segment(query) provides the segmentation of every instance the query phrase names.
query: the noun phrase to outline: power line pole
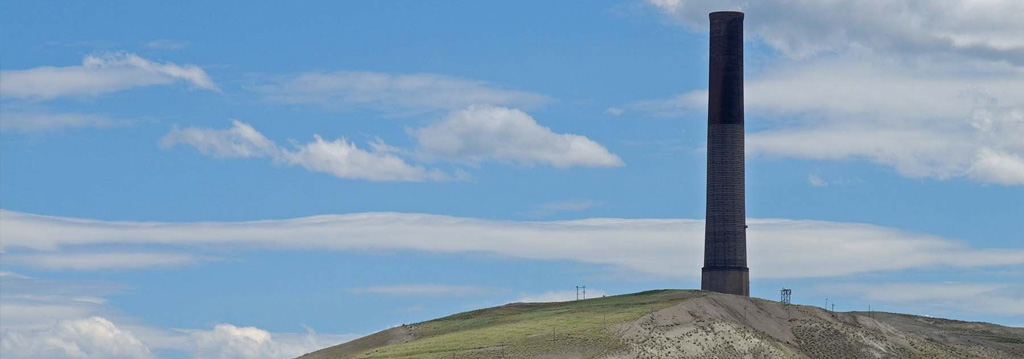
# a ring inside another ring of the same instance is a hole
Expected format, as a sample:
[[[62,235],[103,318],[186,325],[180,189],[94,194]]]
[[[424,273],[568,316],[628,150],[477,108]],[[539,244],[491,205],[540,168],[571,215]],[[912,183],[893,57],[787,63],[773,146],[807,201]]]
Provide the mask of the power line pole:
[[[585,285],[583,286],[582,287],[583,298],[585,301],[586,297],[586,286]]]

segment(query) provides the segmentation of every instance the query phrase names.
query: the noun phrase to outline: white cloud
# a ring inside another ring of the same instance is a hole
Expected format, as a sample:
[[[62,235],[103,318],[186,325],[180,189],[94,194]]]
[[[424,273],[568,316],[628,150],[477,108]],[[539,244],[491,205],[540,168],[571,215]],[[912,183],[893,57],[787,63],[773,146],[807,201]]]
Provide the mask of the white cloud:
[[[983,148],[978,151],[976,160],[972,164],[969,172],[972,177],[985,181],[1009,185],[1024,185],[1024,158],[1019,154],[1000,152],[987,148]]]
[[[725,2],[670,0],[648,0],[659,9],[692,28],[706,31],[708,11],[739,8],[746,12],[746,30],[784,56],[750,72],[745,97],[748,119],[765,129],[748,135],[748,149],[755,154],[828,161],[862,159],[891,167],[904,176],[944,179],[964,176],[982,182],[1009,185],[1024,185],[1024,122],[1024,42],[1011,29],[1024,30],[1013,14],[1024,9],[1024,4],[1013,1],[831,1],[815,2],[801,1]],[[695,90],[664,99],[638,101],[629,108],[660,116],[703,113],[707,102],[707,90]]]
[[[255,86],[255,90],[264,94],[268,100],[290,104],[316,105],[334,109],[355,109],[366,108],[394,113],[413,113],[440,110],[454,110],[474,104],[483,104],[531,108],[550,101],[546,96],[527,92],[503,89],[485,82],[430,73],[410,74],[393,74],[373,72],[338,71],[334,72],[313,72],[285,78],[274,83]]]
[[[512,302],[532,303],[572,301],[577,299],[577,292],[573,290],[568,290],[564,291],[550,291],[538,294],[525,294]],[[607,295],[606,291],[594,289],[587,289],[585,298],[599,298]],[[582,289],[579,293],[580,299],[584,299]]]
[[[49,132],[77,128],[101,128],[121,126],[126,125],[127,121],[116,120],[103,115],[67,113],[33,112],[2,112],[0,116],[0,130],[5,131],[25,133]]]
[[[343,138],[327,141],[318,136],[314,136],[314,141],[299,146],[294,150],[282,148],[247,124],[234,120],[231,128],[222,130],[192,127],[186,128],[175,128],[160,140],[161,147],[169,148],[179,144],[192,146],[204,154],[217,158],[269,158],[276,163],[288,165],[299,165],[311,171],[328,173],[339,178],[375,181],[408,181],[445,180],[449,177],[437,170],[429,170],[409,164],[382,143],[377,143],[372,151],[360,149],[354,144]]]
[[[580,166],[585,167],[616,167],[625,165],[621,159],[593,140],[581,135],[555,133],[551,129],[540,125],[529,115],[519,110],[500,107],[474,105],[465,109],[452,112],[443,121],[412,131],[419,143],[418,152],[427,158],[435,158],[476,164],[485,161],[496,161],[527,165],[543,164],[561,168]]]
[[[73,320],[62,320],[52,327],[39,330],[15,331],[5,331],[0,339],[0,348],[6,357],[15,357],[21,359],[81,358],[86,359],[143,359],[154,358],[148,347],[130,332],[120,329],[107,319],[100,316]]]
[[[448,179],[448,176],[437,170],[427,170],[421,167],[408,164],[401,158],[387,150],[378,148],[371,152],[360,149],[343,138],[332,141],[326,141],[315,135],[315,140],[300,147],[297,151],[291,152],[286,151],[281,158],[287,163],[298,164],[312,171],[329,173],[339,178],[358,179],[364,179],[372,181],[423,181],[428,180],[439,181]]]
[[[174,253],[120,252],[100,252],[96,253],[45,253],[23,254],[4,254],[4,261],[9,264],[39,268],[50,270],[91,270],[114,269],[133,269],[151,267],[180,266],[198,263],[205,259],[194,255]]]
[[[119,292],[121,287],[110,283],[57,281],[34,278],[9,272],[1,272],[0,277],[0,344],[0,353],[5,357],[33,359],[72,358],[97,359],[152,358],[151,350],[163,350],[189,353],[194,358],[292,358],[308,352],[354,339],[359,336],[350,334],[319,334],[307,327],[306,333],[271,333],[255,327],[239,327],[229,324],[218,324],[210,330],[196,329],[168,329],[149,326],[125,317],[106,305],[105,296]]]
[[[276,156],[281,151],[274,142],[268,139],[249,125],[237,120],[232,120],[232,127],[224,130],[209,129],[193,127],[183,128],[174,128],[160,140],[161,147],[168,148],[178,144],[190,145],[206,155],[218,158],[246,158]]]
[[[186,346],[195,359],[270,359],[293,358],[328,346],[335,345],[354,338],[353,336],[323,336],[311,331],[305,335],[299,334],[273,334],[265,330],[254,327],[240,327],[229,324],[216,324],[212,330],[189,330],[185,331],[188,335]]]
[[[603,113],[608,114],[614,116],[619,116],[625,113],[625,110],[620,108],[612,107],[608,107]]]
[[[12,273],[0,277],[0,313],[0,331],[17,330],[40,331],[51,328],[60,320],[86,318],[92,316],[101,316],[108,317],[109,313],[103,308],[106,301],[103,297],[120,291],[120,286],[111,283],[93,282],[76,282],[44,280]],[[8,254],[3,254],[3,261],[7,264]]]
[[[950,0],[812,1],[790,0],[750,1],[734,0],[646,0],[673,19],[695,30],[706,31],[709,12],[724,10],[740,10],[746,13],[745,26],[748,33],[789,56],[797,58],[819,54],[848,51],[852,48],[867,48],[880,52],[889,52],[899,56],[962,56],[1024,65],[1024,39],[1018,35],[1024,33],[1024,26],[1017,15],[1024,12],[1024,3],[1012,0],[993,0],[971,1]]]
[[[622,270],[675,278],[689,278],[699,274],[703,244],[703,221],[684,219],[621,219],[603,218],[567,221],[535,222],[498,221],[424,214],[366,213],[245,222],[164,223],[158,222],[116,222],[34,215],[4,210],[0,216],[0,235],[4,238],[3,247],[47,251],[91,245],[112,244],[132,245],[155,244],[182,246],[228,245],[285,249],[352,251],[369,250],[404,250],[447,253],[490,253],[516,258],[540,260],[572,260],[577,262],[611,266]],[[963,268],[1001,266],[1024,264],[1024,249],[978,249],[954,240],[865,224],[783,219],[749,219],[748,242],[752,272],[756,278],[790,278],[831,277],[862,273],[943,267]]]
[[[154,62],[129,53],[108,53],[102,55],[88,56],[84,58],[82,65],[63,67],[41,67],[24,70],[10,70],[0,72],[4,80],[0,84],[0,93],[3,97],[47,100],[60,97],[96,96],[142,86],[167,85],[179,82],[186,82],[197,88],[218,91],[217,87],[202,69],[196,66]]]
[[[817,187],[824,187],[828,186],[828,182],[825,180],[819,175],[815,173],[810,173],[808,176],[808,181],[812,186]]]
[[[940,282],[936,283],[847,283],[818,285],[814,290],[820,293],[829,293],[835,295],[850,295],[878,303],[910,304],[919,310],[927,310],[957,313],[971,313],[1024,316],[1024,286],[1019,284],[991,283]]]
[[[95,316],[75,319],[63,319],[50,326],[39,328],[4,328],[0,337],[0,347],[5,357],[32,359],[72,358],[91,359],[144,359],[155,358],[150,349],[161,349],[188,353],[194,359],[272,359],[291,358],[357,338],[358,335],[318,334],[307,327],[307,333],[272,333],[256,327],[240,327],[230,324],[217,324],[211,330],[189,329],[168,330],[142,326],[132,326],[130,330],[102,317]]]
[[[424,284],[407,284],[403,285],[390,285],[363,287],[352,288],[348,291],[355,293],[372,294],[380,294],[406,296],[466,296],[486,294],[495,292],[493,290],[476,286],[454,285]]]

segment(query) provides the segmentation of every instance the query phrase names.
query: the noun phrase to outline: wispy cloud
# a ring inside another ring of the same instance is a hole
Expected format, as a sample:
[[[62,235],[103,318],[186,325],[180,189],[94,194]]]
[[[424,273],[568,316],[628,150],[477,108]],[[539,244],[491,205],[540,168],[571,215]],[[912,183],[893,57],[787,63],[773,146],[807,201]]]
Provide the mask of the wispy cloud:
[[[808,181],[812,186],[817,187],[826,187],[830,184],[818,174],[816,173],[809,173],[808,176]]]
[[[152,49],[163,50],[178,50],[183,49],[188,47],[192,44],[187,41],[167,39],[158,39],[146,43],[145,46]]]
[[[154,267],[169,267],[189,265],[211,260],[211,258],[180,253],[138,252],[98,252],[94,253],[43,253],[21,254],[4,254],[4,262],[11,265],[39,268],[50,270],[93,270],[116,269],[132,269]]]
[[[52,132],[69,129],[82,128],[105,128],[123,126],[131,123],[130,121],[118,120],[104,115],[71,113],[57,113],[38,111],[40,112],[0,112],[0,130],[21,133],[31,133]]]
[[[617,167],[625,165],[621,159],[596,142],[582,135],[555,133],[549,128],[540,125],[531,116],[520,110],[501,107],[473,105],[465,109],[450,113],[444,120],[412,131],[418,142],[418,153],[429,159],[438,159],[475,164],[486,161],[496,161],[530,166],[540,164],[559,168],[574,167]]]
[[[100,55],[91,55],[84,58],[82,65],[63,67],[39,67],[26,70],[9,70],[0,72],[4,80],[0,85],[0,97],[45,100],[63,97],[91,97],[138,87],[161,85],[168,85],[181,82],[188,83],[198,89],[220,91],[204,70],[197,66],[155,62],[129,53],[108,53]]]
[[[370,150],[360,149],[353,143],[344,138],[328,141],[315,134],[313,141],[299,146],[294,149],[282,148],[249,125],[233,119],[231,129],[215,129],[191,127],[173,129],[161,139],[160,143],[163,148],[170,148],[180,144],[191,146],[206,155],[217,158],[268,158],[275,163],[301,166],[311,171],[327,173],[339,178],[375,181],[432,181],[447,180],[448,176],[439,171],[411,165],[397,155],[387,150],[386,146],[377,146]]]
[[[588,210],[602,205],[603,202],[592,200],[565,200],[563,201],[559,201],[543,203],[539,205],[535,206],[533,210],[528,213],[531,215],[541,217],[561,212],[576,212]]]
[[[375,294],[405,296],[468,296],[489,294],[493,294],[495,290],[477,286],[459,285],[423,284],[404,284],[400,285],[389,285],[362,287],[353,288],[348,291],[353,293],[366,294]]]
[[[312,72],[286,77],[252,87],[272,102],[303,105],[314,105],[336,110],[371,109],[396,114],[416,113],[439,110],[454,110],[477,104],[533,108],[551,100],[546,96],[528,92],[504,89],[486,82],[431,73],[409,74],[395,74],[376,72],[339,71],[335,72]]]
[[[877,303],[887,303],[910,304],[922,310],[936,310],[955,313],[971,313],[1024,316],[1024,286],[1014,283],[995,283],[936,282],[932,283],[852,283],[822,284],[814,288],[816,292],[837,295],[854,296]]]
[[[619,116],[625,113],[625,110],[620,108],[614,107],[609,107],[603,112],[606,114],[614,116]]]
[[[318,216],[285,220],[237,222],[164,223],[156,222],[116,222],[36,215],[4,210],[0,219],[0,235],[4,238],[3,247],[47,251],[108,244],[136,245],[157,244],[195,247],[213,244],[282,249],[314,249],[341,251],[381,250],[403,250],[448,253],[492,253],[509,257],[539,260],[567,260],[615,267],[622,270],[675,278],[689,278],[699,274],[703,244],[704,221],[687,219],[625,219],[603,218],[567,221],[533,222],[500,221],[424,214],[372,213]],[[974,248],[964,243],[940,237],[865,224],[783,219],[749,219],[748,249],[759,255],[750,257],[752,275],[759,278],[793,278],[826,277],[906,269],[992,267],[1024,264],[1024,248]]]

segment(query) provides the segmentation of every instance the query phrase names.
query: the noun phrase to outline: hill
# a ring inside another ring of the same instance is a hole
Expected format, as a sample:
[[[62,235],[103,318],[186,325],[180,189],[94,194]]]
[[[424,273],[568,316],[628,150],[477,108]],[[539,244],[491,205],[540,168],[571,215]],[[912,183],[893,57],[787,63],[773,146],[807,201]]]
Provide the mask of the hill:
[[[600,358],[617,359],[668,358],[1024,358],[1024,328],[1010,328],[987,323],[967,322],[890,313],[830,312],[817,307],[784,304],[761,299],[690,290],[660,290],[560,303],[516,303],[458,314],[425,322],[393,328],[339,345],[304,355],[300,359],[395,358],[421,359],[518,358],[564,359]]]

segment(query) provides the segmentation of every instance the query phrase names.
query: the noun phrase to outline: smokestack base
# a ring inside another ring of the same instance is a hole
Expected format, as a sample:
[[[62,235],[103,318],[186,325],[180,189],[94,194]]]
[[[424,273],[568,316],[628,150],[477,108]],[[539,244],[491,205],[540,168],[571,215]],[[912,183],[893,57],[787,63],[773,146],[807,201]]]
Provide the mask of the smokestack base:
[[[704,267],[702,270],[701,290],[745,296],[749,296],[749,269],[745,267],[740,268],[734,267],[719,268],[713,267]]]

